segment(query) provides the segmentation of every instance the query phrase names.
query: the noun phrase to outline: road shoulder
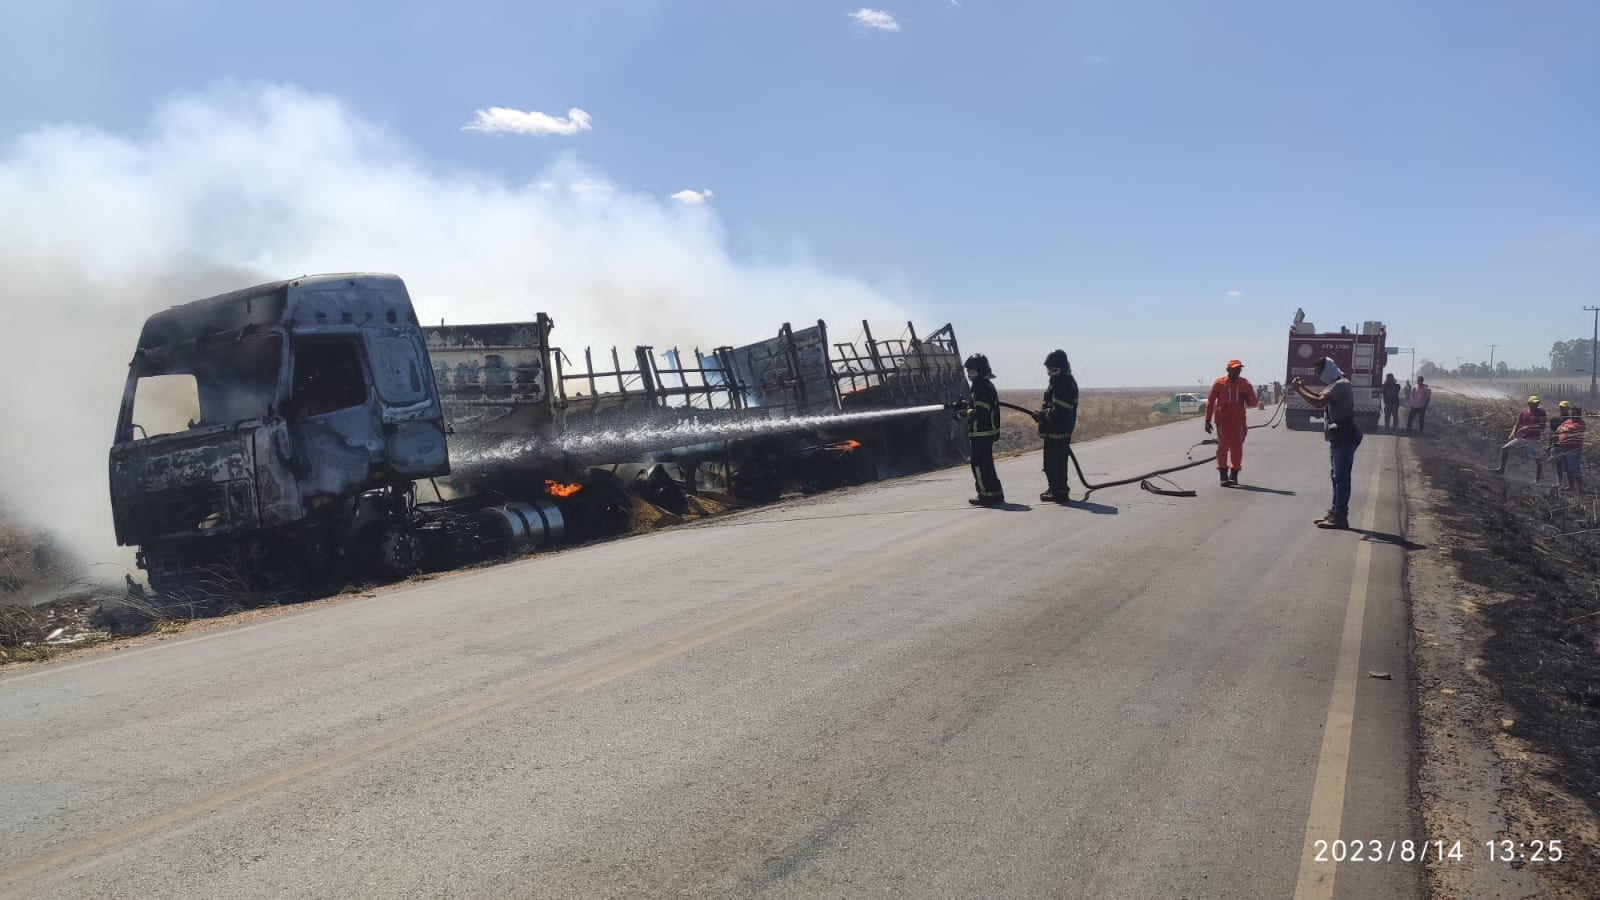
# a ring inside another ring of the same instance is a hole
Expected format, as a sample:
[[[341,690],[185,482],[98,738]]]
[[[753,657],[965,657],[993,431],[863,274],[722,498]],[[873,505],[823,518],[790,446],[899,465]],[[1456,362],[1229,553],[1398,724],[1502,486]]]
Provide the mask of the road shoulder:
[[[1556,762],[1512,732],[1516,719],[1500,689],[1485,673],[1485,646],[1493,632],[1482,608],[1516,598],[1486,589],[1463,578],[1456,552],[1472,545],[1438,513],[1453,500],[1427,478],[1411,440],[1400,442],[1407,509],[1407,538],[1413,549],[1408,556],[1407,589],[1411,604],[1418,743],[1416,780],[1426,841],[1446,854],[1433,853],[1426,862],[1429,895],[1444,898],[1503,897],[1589,897],[1600,873],[1600,823],[1587,805],[1549,777]],[[1503,840],[1512,840],[1524,856],[1534,841],[1560,840],[1565,856],[1558,862],[1499,861]],[[1449,853],[1460,841],[1460,859]],[[1486,844],[1496,842],[1494,854]]]

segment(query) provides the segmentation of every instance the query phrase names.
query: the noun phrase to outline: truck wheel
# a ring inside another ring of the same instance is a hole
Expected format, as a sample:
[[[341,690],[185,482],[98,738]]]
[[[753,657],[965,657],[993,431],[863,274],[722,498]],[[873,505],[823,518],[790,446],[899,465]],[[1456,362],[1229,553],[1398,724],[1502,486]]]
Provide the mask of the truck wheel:
[[[569,526],[584,540],[626,533],[632,527],[633,507],[631,497],[613,477],[590,479],[574,497],[577,502],[574,511],[574,520]]]
[[[1311,411],[1290,409],[1285,411],[1285,423],[1288,428],[1295,430],[1308,430],[1312,428],[1311,421],[1312,416]]]
[[[369,561],[375,575],[387,581],[397,581],[416,573],[419,569],[420,554],[417,541],[405,523],[388,523],[375,528],[371,537],[372,543],[369,548]]]

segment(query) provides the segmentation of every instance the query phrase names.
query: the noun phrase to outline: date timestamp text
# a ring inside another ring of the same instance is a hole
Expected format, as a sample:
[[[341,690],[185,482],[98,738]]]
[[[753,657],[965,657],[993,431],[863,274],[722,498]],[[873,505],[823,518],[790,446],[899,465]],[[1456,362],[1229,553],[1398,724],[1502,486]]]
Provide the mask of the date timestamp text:
[[[1476,845],[1460,840],[1318,839],[1312,842],[1313,861],[1331,863],[1358,862],[1448,863],[1465,861],[1469,853],[1481,846],[1490,862],[1522,864],[1559,861],[1564,857],[1560,839],[1519,841],[1510,839],[1489,840]]]

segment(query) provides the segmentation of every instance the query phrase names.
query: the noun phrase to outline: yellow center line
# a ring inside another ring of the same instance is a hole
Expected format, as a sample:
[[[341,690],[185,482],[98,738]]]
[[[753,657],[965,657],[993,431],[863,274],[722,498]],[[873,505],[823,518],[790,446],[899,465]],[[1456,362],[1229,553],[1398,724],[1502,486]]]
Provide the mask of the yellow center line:
[[[1333,861],[1317,861],[1317,841],[1325,841],[1329,849],[1325,857],[1331,860],[1331,843],[1339,838],[1349,765],[1364,620],[1370,585],[1372,542],[1360,540],[1357,544],[1344,624],[1317,767],[1295,893],[1296,900],[1315,900],[1333,897],[1337,866]],[[1381,465],[1374,465],[1369,482],[1363,529],[1371,533],[1375,525]]]

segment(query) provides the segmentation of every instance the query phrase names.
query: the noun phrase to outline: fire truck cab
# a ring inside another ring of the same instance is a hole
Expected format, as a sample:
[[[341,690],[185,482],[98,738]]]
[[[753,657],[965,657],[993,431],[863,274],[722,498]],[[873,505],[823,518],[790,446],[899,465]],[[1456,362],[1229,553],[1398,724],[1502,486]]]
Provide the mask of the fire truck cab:
[[[1317,373],[1317,361],[1328,356],[1348,375],[1354,389],[1358,424],[1368,432],[1377,430],[1381,419],[1382,385],[1386,363],[1386,329],[1382,321],[1365,321],[1358,332],[1342,326],[1338,331],[1318,332],[1313,324],[1303,320],[1303,314],[1298,312],[1289,332],[1285,383],[1298,375],[1310,389],[1319,389],[1324,385]],[[1290,429],[1320,428],[1320,414],[1292,391],[1286,397],[1285,422]]]

